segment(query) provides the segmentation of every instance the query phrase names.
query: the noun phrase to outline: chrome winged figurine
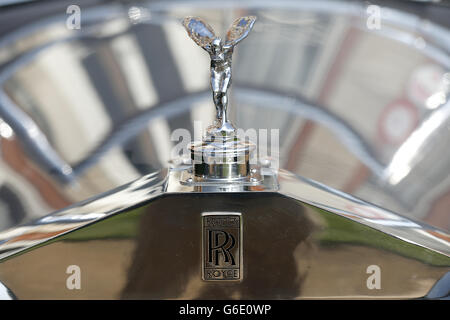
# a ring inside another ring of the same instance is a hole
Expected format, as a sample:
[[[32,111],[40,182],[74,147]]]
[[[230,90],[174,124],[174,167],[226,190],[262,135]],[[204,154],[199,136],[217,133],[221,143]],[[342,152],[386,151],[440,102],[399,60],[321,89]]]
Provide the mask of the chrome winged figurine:
[[[183,24],[189,35],[196,43],[210,54],[211,62],[211,87],[213,91],[213,98],[217,113],[215,125],[207,131],[211,133],[218,133],[225,135],[235,132],[235,128],[229,121],[227,117],[227,110],[228,102],[227,93],[231,83],[231,62],[234,47],[241,41],[246,38],[253,26],[256,20],[256,16],[247,16],[236,19],[230,27],[227,32],[225,41],[216,36],[212,28],[204,21],[200,18],[196,17],[187,17],[183,20]]]

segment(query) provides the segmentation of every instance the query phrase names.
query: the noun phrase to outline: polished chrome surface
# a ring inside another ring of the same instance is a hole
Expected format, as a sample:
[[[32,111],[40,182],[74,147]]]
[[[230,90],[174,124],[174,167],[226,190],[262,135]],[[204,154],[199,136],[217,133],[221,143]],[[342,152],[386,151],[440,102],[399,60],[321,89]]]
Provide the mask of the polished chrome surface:
[[[185,146],[215,118],[209,87],[209,57],[190,40],[180,22],[187,15],[200,15],[222,34],[237,17],[244,15],[259,16],[250,36],[240,44],[233,57],[233,88],[228,97],[233,104],[229,117],[238,128],[266,130],[269,142],[271,129],[279,129],[279,154],[265,156],[279,158],[279,167],[327,185],[406,216],[449,231],[450,159],[444,154],[449,140],[448,85],[450,41],[447,19],[440,19],[449,9],[433,5],[400,6],[395,2],[382,4],[381,29],[368,29],[367,3],[350,1],[280,1],[275,2],[239,1],[154,1],[135,4],[117,2],[83,7],[81,30],[68,30],[65,23],[67,18],[63,1],[58,1],[60,6],[44,12],[45,4],[1,8],[0,19],[11,27],[3,32],[0,27],[1,119],[0,123],[1,145],[0,230],[15,227],[127,183],[141,176],[168,166],[167,161],[172,158],[171,149],[179,142],[176,130],[185,128],[192,136],[182,142]],[[26,120],[19,128],[10,116],[26,114]],[[197,126],[195,120],[202,120],[204,127]],[[36,18],[20,20],[20,16]],[[22,111],[11,115],[10,110]]]
[[[171,169],[166,177],[162,175],[155,176],[151,185],[139,180],[122,189],[90,202],[91,208],[84,205],[46,217],[48,221],[59,220],[62,226],[67,225],[66,232],[55,235],[41,233],[46,224],[38,221],[21,234],[11,235],[0,247],[4,253],[0,263],[0,280],[20,299],[44,299],[51,298],[154,299],[199,298],[204,299],[235,298],[283,298],[290,299],[315,298],[424,298],[450,269],[450,255],[449,234],[403,217],[319,184],[283,171],[279,172],[280,192],[258,187],[249,187],[245,192],[197,192],[195,188],[180,184],[181,170]],[[243,281],[226,285],[202,280],[202,216],[204,212],[240,213],[242,218],[243,248]],[[65,283],[67,266],[74,264],[80,266],[83,281],[81,290],[68,290]],[[366,285],[368,265],[381,267],[381,290],[369,290]],[[123,194],[128,199],[127,208],[108,210],[108,206],[116,196],[123,202]],[[35,239],[40,234],[41,240],[32,242],[18,250],[8,247],[15,242]],[[94,212],[104,215],[99,220],[81,220]],[[79,224],[75,227],[71,220],[77,220]]]
[[[17,299],[11,291],[11,290],[6,287],[0,282],[0,300],[13,300]]]
[[[112,191],[90,199],[38,219],[27,225],[2,232],[0,236],[0,259],[28,249],[67,233],[108,217],[122,211],[127,210],[145,201],[149,200],[162,194],[166,186],[167,169],[144,176],[137,180],[116,189]]]
[[[348,1],[279,1],[274,2],[246,1],[185,1],[119,2],[83,7],[83,22],[81,30],[67,30],[65,6],[44,13],[34,6],[35,20],[21,21],[6,31],[0,28],[0,134],[1,138],[0,235],[0,282],[19,298],[328,298],[439,298],[446,294],[449,268],[449,239],[450,159],[445,152],[449,140],[450,34],[448,20],[439,19],[434,6],[423,6],[423,12],[389,3],[382,7],[380,28],[368,28],[367,3]],[[238,127],[264,130],[279,129],[279,154],[258,149],[259,157],[279,160],[280,172],[256,172],[255,181],[203,181],[185,167],[150,173],[166,167],[183,128],[194,136],[205,128],[195,122],[210,123],[215,117],[211,103],[206,56],[187,38],[179,22],[188,14],[200,15],[222,32],[237,17],[245,14],[259,16],[251,35],[234,55],[233,91],[228,94],[234,106],[229,116]],[[241,212],[244,238],[243,282],[226,286],[206,282],[201,279],[201,212]],[[79,265],[82,271],[82,290],[66,289],[67,266]],[[370,290],[366,285],[368,266],[379,265],[382,275],[381,290]],[[0,10],[0,20],[12,22],[23,13],[17,7]]]
[[[194,181],[204,181],[215,180],[216,182],[222,180],[226,181],[251,179],[251,172],[250,159],[255,148],[254,143],[241,141],[233,128],[232,131],[228,132],[224,135],[217,135],[209,131],[204,139],[199,142],[194,142],[189,145],[189,149],[193,165]]]

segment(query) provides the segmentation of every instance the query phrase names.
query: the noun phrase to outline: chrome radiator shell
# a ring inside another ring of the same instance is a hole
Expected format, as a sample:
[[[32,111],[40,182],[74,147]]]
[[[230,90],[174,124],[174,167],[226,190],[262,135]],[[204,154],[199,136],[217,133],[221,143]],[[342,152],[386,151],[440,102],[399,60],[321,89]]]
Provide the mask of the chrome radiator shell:
[[[146,176],[121,188],[43,218],[30,225],[1,233],[0,281],[19,299],[293,299],[316,298],[425,298],[432,288],[450,269],[450,250],[446,233],[402,217],[360,200],[284,171],[264,175],[263,184],[237,192],[197,192],[194,186],[181,185],[180,177],[187,168],[173,168]],[[202,280],[202,212],[240,212],[242,216],[243,279],[236,282],[210,282]],[[66,286],[66,267],[77,264],[81,271],[81,290],[69,290]],[[381,289],[373,290],[367,288],[367,267],[377,264],[381,271]]]

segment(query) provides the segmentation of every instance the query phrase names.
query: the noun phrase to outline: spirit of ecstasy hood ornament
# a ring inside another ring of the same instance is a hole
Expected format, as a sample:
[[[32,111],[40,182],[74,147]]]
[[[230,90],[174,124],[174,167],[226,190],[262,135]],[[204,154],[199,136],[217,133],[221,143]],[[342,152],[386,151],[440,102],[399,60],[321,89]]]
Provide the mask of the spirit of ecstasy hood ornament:
[[[227,95],[231,82],[231,63],[234,47],[248,35],[256,20],[253,15],[236,19],[229,29],[224,41],[216,36],[212,28],[200,18],[194,17],[187,17],[183,20],[183,24],[193,41],[209,53],[211,60],[211,86],[213,93],[213,100],[217,111],[215,123],[208,128],[206,136],[199,142],[192,143],[189,147],[193,164],[193,178],[188,180],[202,183],[214,181],[229,182],[231,183],[256,180],[252,176],[249,159],[252,151],[256,148],[253,143],[239,140],[236,129],[229,120],[227,116],[228,99]]]
[[[229,121],[227,115],[227,110],[228,102],[227,93],[231,83],[231,62],[234,47],[241,41],[246,38],[256,21],[256,17],[252,16],[247,16],[236,19],[228,30],[225,41],[217,37],[211,27],[199,17],[187,17],[183,20],[183,24],[189,35],[196,43],[210,54],[211,62],[211,87],[213,91],[213,98],[217,113],[215,124],[209,129],[209,133],[220,133],[223,135],[228,135],[235,132],[235,128]]]

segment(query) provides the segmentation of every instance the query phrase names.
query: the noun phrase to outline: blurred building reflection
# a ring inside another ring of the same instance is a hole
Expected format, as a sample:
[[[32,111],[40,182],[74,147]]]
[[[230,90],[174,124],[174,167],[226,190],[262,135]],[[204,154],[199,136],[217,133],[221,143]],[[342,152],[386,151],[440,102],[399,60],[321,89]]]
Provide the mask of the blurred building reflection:
[[[124,1],[84,8],[81,30],[68,30],[65,25],[66,11],[46,16],[7,33],[0,40],[0,85],[12,103],[35,123],[58,158],[72,169],[70,182],[62,181],[47,162],[39,160],[40,154],[23,142],[26,137],[8,120],[7,109],[0,105],[1,128],[0,230],[22,223],[119,186],[152,171],[168,166],[172,149],[178,142],[171,139],[172,131],[184,127],[194,136],[194,120],[201,120],[204,126],[211,122],[214,110],[209,92],[209,57],[191,42],[178,21],[186,15],[201,15],[222,32],[234,18],[248,12],[259,17],[254,32],[237,50],[234,65],[231,114],[239,128],[280,129],[280,167],[397,212],[450,231],[450,158],[447,151],[450,139],[449,111],[450,30],[397,10],[385,8],[380,31],[367,29],[365,4],[356,2],[272,2],[271,6],[233,2],[197,2],[174,5],[170,2],[140,2],[133,6]],[[299,110],[288,110],[289,103]]]

